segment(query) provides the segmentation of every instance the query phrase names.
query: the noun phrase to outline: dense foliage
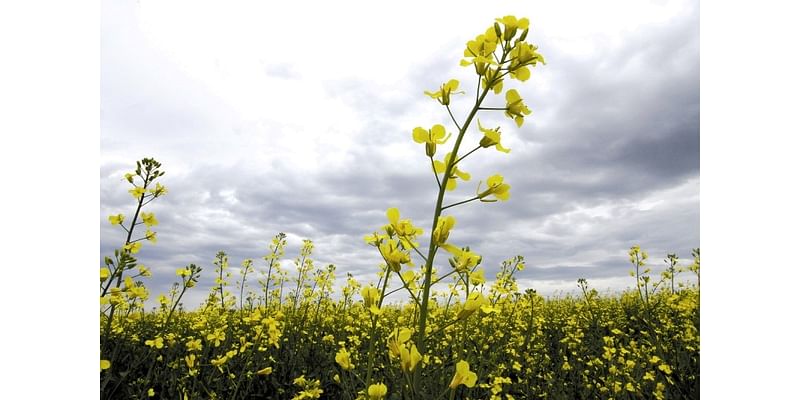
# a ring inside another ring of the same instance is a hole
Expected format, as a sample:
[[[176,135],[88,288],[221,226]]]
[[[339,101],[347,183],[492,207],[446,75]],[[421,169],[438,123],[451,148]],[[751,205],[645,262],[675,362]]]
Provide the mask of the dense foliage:
[[[428,352],[415,360],[407,345],[411,333],[408,324],[419,310],[414,304],[381,306],[373,334],[370,309],[363,300],[353,299],[360,287],[352,279],[335,300],[331,294],[328,269],[314,269],[307,271],[317,278],[302,284],[297,303],[292,289],[279,303],[278,292],[297,283],[292,280],[281,281],[272,292],[269,304],[248,302],[243,308],[231,307],[235,301],[231,296],[224,307],[215,291],[198,311],[177,311],[171,316],[169,299],[157,313],[133,310],[113,322],[111,332],[103,338],[102,355],[114,359],[112,367],[100,374],[103,398],[144,398],[150,389],[159,398],[254,398],[352,398],[365,389],[371,336],[377,337],[372,380],[386,386],[388,398],[399,398],[413,368],[422,370],[423,398],[445,397],[456,372],[455,359],[464,359],[476,377],[475,387],[459,386],[452,394],[457,398],[489,399],[534,398],[565,399],[588,398],[696,398],[699,394],[699,291],[693,287],[675,292],[660,290],[644,304],[635,290],[615,297],[600,297],[590,289],[584,298],[546,299],[532,291],[515,292],[512,277],[504,288],[496,284],[487,290],[487,303],[472,312],[448,292],[437,293],[428,334],[431,345]]]

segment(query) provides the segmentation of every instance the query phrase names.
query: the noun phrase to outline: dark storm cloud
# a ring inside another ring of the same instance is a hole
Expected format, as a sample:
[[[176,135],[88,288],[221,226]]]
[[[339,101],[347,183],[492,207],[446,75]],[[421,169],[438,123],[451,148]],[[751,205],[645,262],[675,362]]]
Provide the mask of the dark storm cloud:
[[[558,47],[548,48],[548,64],[541,73],[551,74],[552,80],[544,93],[534,89],[529,103],[549,117],[540,130],[536,121],[521,136],[529,139],[543,150],[540,163],[544,169],[582,176],[600,175],[600,179],[589,182],[600,194],[613,187],[606,182],[616,178],[618,191],[636,190],[636,186],[667,186],[699,172],[699,56],[697,16],[666,25],[642,28],[644,34],[631,34],[623,43],[597,49],[598,58],[592,60],[560,53]]]

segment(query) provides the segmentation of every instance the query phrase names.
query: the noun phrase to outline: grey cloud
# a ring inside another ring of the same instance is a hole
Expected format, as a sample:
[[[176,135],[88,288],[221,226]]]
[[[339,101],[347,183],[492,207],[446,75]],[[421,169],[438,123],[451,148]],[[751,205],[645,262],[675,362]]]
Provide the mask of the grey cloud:
[[[521,93],[534,111],[521,130],[499,112],[484,121],[502,121],[504,138],[515,138],[510,155],[484,149],[463,164],[474,178],[449,195],[447,203],[471,196],[478,181],[499,171],[513,187],[510,201],[487,204],[472,203],[449,210],[459,221],[450,239],[483,255],[487,278],[495,275],[502,260],[517,254],[525,255],[529,267],[518,275],[523,282],[624,278],[630,269],[625,251],[635,243],[649,251],[654,266],[670,251],[688,259],[692,247],[699,247],[699,171],[699,66],[698,17],[695,11],[665,26],[644,27],[638,32],[630,32],[620,45],[605,44],[592,59],[563,53],[545,35],[536,39],[549,64],[535,69],[532,81],[521,87]],[[327,83],[326,92],[353,108],[366,126],[346,154],[351,163],[314,172],[293,171],[288,160],[275,159],[259,170],[249,163],[215,163],[210,151],[220,146],[191,131],[214,132],[259,129],[266,133],[282,127],[278,116],[257,126],[235,118],[197,83],[176,75],[168,80],[183,88],[166,99],[135,106],[140,101],[160,97],[145,91],[136,79],[150,80],[147,69],[123,68],[117,59],[119,50],[108,49],[104,59],[103,150],[116,152],[125,142],[120,135],[140,132],[164,158],[165,182],[171,193],[151,205],[160,220],[158,245],[144,245],[140,261],[160,272],[152,278],[152,292],[165,291],[174,279],[173,269],[193,262],[206,268],[196,294],[210,287],[214,253],[225,249],[235,267],[243,258],[259,258],[267,253],[268,240],[281,231],[292,235],[284,264],[289,267],[299,248],[298,237],[315,241],[317,265],[336,264],[339,278],[348,272],[365,279],[373,279],[380,257],[361,237],[385,224],[385,209],[396,206],[429,234],[436,185],[423,156],[417,168],[399,168],[385,160],[377,149],[409,140],[412,126],[447,122],[445,110],[421,94],[456,76],[468,87],[468,70],[456,65],[463,42],[445,44],[440,52],[455,55],[424,60],[397,84],[385,83],[380,86],[354,78]],[[101,256],[109,254],[125,238],[106,221],[107,213],[132,212],[133,202],[118,172],[132,167],[113,162],[101,166]],[[191,169],[170,175],[170,161],[192,156]],[[648,209],[639,209],[637,204],[654,195],[663,201]],[[283,66],[267,66],[267,73],[280,76]],[[594,215],[586,209],[603,208],[608,215]],[[202,296],[195,294],[186,304],[196,304]],[[197,98],[189,105],[180,105],[188,97]],[[144,53],[141,57],[158,60],[157,55]],[[440,255],[436,264],[445,265],[445,255]],[[548,85],[536,86],[537,78]]]

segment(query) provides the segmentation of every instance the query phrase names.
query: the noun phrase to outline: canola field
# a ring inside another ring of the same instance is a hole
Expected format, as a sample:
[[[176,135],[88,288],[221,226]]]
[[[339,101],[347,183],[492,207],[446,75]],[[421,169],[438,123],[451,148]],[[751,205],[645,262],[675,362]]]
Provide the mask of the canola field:
[[[120,314],[101,337],[101,354],[115,361],[100,373],[102,398],[157,398],[244,399],[248,398],[331,399],[469,398],[474,399],[628,399],[639,398],[670,399],[699,397],[699,291],[692,287],[675,292],[660,290],[645,303],[635,291],[615,297],[600,297],[589,289],[585,297],[546,300],[531,290],[518,293],[511,270],[522,266],[518,259],[506,262],[507,269],[489,289],[478,283],[472,290],[487,293],[479,302],[456,302],[457,291],[437,293],[426,334],[428,347],[423,356],[414,344],[413,323],[420,309],[412,302],[403,306],[379,304],[371,295],[372,287],[361,288],[352,278],[335,301],[331,289],[332,270],[310,267],[303,275],[287,280],[285,272],[273,264],[274,279],[268,303],[250,298],[241,309],[231,293],[225,300],[216,289],[199,311],[175,311],[176,294],[162,299],[162,310],[151,314],[135,308],[138,292],[132,284],[120,290]],[[218,268],[225,277],[226,259],[222,254]],[[190,270],[179,290],[197,276]],[[412,387],[416,374],[419,389]]]
[[[376,248],[376,282],[360,282],[348,273],[345,286],[335,288],[336,267],[315,264],[313,243],[307,239],[291,263],[287,261],[285,233],[276,234],[261,260],[246,260],[234,268],[222,250],[213,258],[213,270],[192,264],[177,269],[169,292],[152,295],[159,307],[147,311],[149,268],[137,262],[138,253],[157,243],[158,220],[147,205],[168,195],[160,162],[148,157],[137,162],[135,170],[124,175],[136,208],[132,215],[108,215],[108,220],[124,237],[115,253],[106,255],[100,269],[100,393],[102,399],[450,399],[699,399],[700,331],[700,251],[694,248],[690,265],[678,265],[678,255],[667,254],[664,273],[652,275],[646,251],[635,245],[630,248],[631,291],[600,296],[586,279],[577,279],[578,295],[547,299],[530,288],[519,288],[515,277],[526,268],[523,256],[511,257],[499,266],[486,266],[477,250],[450,240],[450,232],[457,228],[457,206],[476,201],[494,207],[510,198],[512,186],[498,173],[478,182],[473,197],[449,200],[447,194],[471,182],[466,159],[483,151],[511,152],[502,143],[501,128],[472,127],[477,114],[501,113],[519,128],[531,113],[517,89],[503,89],[505,82],[525,83],[534,67],[545,64],[537,46],[527,43],[529,19],[504,16],[467,43],[460,65],[477,74],[474,103],[463,119],[456,118],[449,104],[474,89],[459,90],[461,83],[455,78],[424,94],[446,110],[454,125],[410,128],[410,138],[422,147],[437,190],[429,231],[417,225],[395,208],[386,209],[386,224],[364,237],[364,245]],[[211,285],[202,305],[188,311],[181,304],[186,292]],[[499,95],[501,107],[485,105]],[[389,296],[406,300],[389,303]],[[449,150],[439,158],[443,146]]]

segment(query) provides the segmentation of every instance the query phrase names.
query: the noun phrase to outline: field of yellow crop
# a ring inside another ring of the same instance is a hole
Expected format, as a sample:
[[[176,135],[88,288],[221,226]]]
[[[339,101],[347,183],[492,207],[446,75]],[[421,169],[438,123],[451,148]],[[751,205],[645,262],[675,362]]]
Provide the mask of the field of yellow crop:
[[[159,307],[147,312],[144,305],[150,294],[146,283],[152,272],[135,258],[145,245],[156,244],[158,220],[147,205],[168,195],[160,163],[150,157],[137,162],[135,170],[125,175],[137,207],[132,215],[109,215],[108,222],[124,231],[126,238],[100,269],[100,390],[102,399],[241,399],[264,398],[289,399],[664,399],[699,398],[699,346],[700,252],[695,248],[691,265],[678,267],[676,255],[667,255],[667,271],[651,278],[647,253],[635,245],[629,251],[634,290],[602,297],[584,278],[577,281],[581,295],[546,299],[531,289],[518,288],[515,274],[526,267],[521,255],[505,260],[491,280],[476,249],[450,241],[450,232],[456,228],[456,207],[469,202],[501,203],[511,196],[511,185],[498,173],[479,182],[474,197],[447,202],[446,194],[472,178],[461,161],[482,151],[510,152],[501,142],[501,129],[477,125],[478,138],[469,146],[466,137],[478,112],[499,111],[519,128],[530,113],[517,89],[508,89],[503,96],[505,107],[484,107],[486,96],[502,94],[504,80],[528,81],[534,67],[545,64],[537,46],[528,43],[529,20],[506,15],[467,43],[461,64],[477,74],[474,104],[463,120],[457,120],[449,107],[458,95],[465,95],[458,80],[451,79],[425,94],[447,110],[456,130],[450,134],[442,124],[414,128],[409,135],[427,155],[438,191],[428,234],[394,207],[386,210],[386,224],[364,238],[364,246],[373,246],[383,262],[376,266],[377,282],[359,282],[349,275],[344,287],[334,287],[336,267],[315,265],[312,241],[306,240],[291,266],[283,265],[287,235],[277,233],[262,261],[245,260],[239,268],[231,268],[225,251],[215,255],[213,272],[191,264],[176,270],[171,291],[157,296]],[[202,280],[213,283],[205,301],[194,310],[184,310],[181,299]],[[683,272],[697,275],[693,284],[675,283],[676,275]],[[389,304],[387,297],[398,292],[408,300]],[[452,145],[444,156],[437,156],[449,140]]]
[[[121,290],[121,314],[101,336],[103,357],[114,361],[100,374],[103,398],[144,398],[149,393],[161,398],[336,398],[439,398],[508,399],[542,398],[561,399],[590,398],[696,398],[699,394],[699,291],[693,288],[673,293],[660,291],[645,304],[634,291],[615,297],[599,297],[589,291],[587,297],[546,300],[532,291],[516,292],[512,276],[488,288],[480,306],[472,302],[453,302],[454,293],[437,293],[426,335],[430,344],[423,356],[410,339],[415,333],[410,327],[419,310],[413,302],[404,306],[370,303],[369,290],[352,281],[334,301],[330,288],[331,271],[312,268],[306,272],[309,281],[300,283],[301,291],[287,290],[282,302],[277,298],[281,288],[297,286],[293,280],[276,280],[268,302],[262,298],[239,309],[233,296],[223,301],[216,291],[198,311],[174,311],[174,299],[164,299],[160,311],[150,314],[135,309],[136,294],[133,286]],[[419,391],[411,390],[412,376],[419,373]]]

